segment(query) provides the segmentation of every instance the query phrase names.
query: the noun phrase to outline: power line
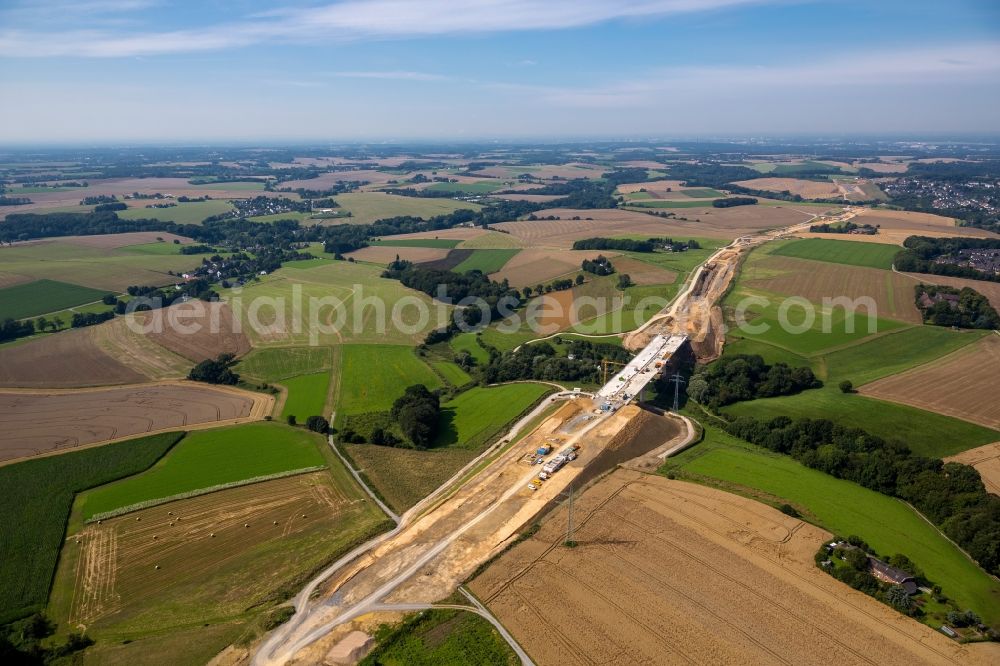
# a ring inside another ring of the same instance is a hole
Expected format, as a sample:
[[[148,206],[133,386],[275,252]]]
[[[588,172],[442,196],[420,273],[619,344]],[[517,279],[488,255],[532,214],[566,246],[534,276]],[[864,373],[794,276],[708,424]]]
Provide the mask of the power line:
[[[670,379],[675,385],[673,408],[675,412],[679,411],[679,390],[681,383],[685,383],[685,381],[679,373],[675,373]]]

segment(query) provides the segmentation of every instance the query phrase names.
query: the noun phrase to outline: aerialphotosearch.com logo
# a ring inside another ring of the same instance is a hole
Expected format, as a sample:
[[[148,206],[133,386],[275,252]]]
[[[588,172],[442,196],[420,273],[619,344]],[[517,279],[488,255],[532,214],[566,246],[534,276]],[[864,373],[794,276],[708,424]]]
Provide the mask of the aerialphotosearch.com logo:
[[[543,337],[570,329],[584,335],[602,335],[633,330],[655,317],[663,321],[670,314],[679,330],[698,329],[710,320],[692,321],[687,308],[670,309],[671,300],[657,295],[635,299],[626,292],[613,296],[577,296],[570,290],[548,293],[523,301],[508,295],[492,302],[479,297],[450,298],[446,285],[439,285],[433,299],[411,293],[387,300],[382,291],[360,284],[325,295],[306,294],[303,284],[293,283],[285,295],[256,294],[248,298],[239,287],[228,293],[225,302],[189,299],[166,308],[159,298],[136,297],[128,302],[125,319],[133,332],[144,334],[169,332],[174,335],[241,333],[248,329],[258,338],[273,341],[290,340],[315,346],[351,339],[373,341],[395,334],[415,338],[431,331],[448,328],[460,332],[475,332],[492,325],[498,333]],[[860,311],[866,313],[868,333],[877,332],[877,305],[873,298],[825,297],[818,308],[812,301],[799,297],[788,297],[777,303],[763,296],[746,296],[735,305],[730,318],[739,332],[751,336],[765,334],[776,325],[787,334],[796,335],[818,330],[823,333],[854,333]]]

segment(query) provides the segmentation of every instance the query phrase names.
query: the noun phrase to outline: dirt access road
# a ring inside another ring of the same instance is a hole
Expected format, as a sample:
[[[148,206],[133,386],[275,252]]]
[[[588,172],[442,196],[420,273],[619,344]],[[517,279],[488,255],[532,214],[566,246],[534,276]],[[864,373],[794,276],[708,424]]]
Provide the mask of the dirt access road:
[[[254,656],[253,664],[317,663],[345,630],[370,623],[371,614],[385,611],[391,605],[433,602],[448,595],[484,561],[504,547],[520,528],[575,483],[582,483],[597,470],[618,464],[614,452],[630,458],[645,451],[628,448],[633,439],[646,435],[641,448],[650,449],[690,436],[677,421],[629,406],[613,414],[594,415],[592,402],[586,397],[567,403],[519,443],[502,452],[469,481],[408,524],[403,525],[371,549],[338,568],[312,592],[296,598],[299,613],[271,635]],[[546,440],[560,448],[579,442],[580,456],[557,473],[535,493],[526,488],[539,470],[520,461]],[[652,431],[665,441],[647,436]]]
[[[791,226],[739,238],[718,250],[693,272],[684,287],[667,307],[639,328],[625,335],[623,346],[633,351],[643,348],[657,335],[687,334],[691,340],[692,347],[699,361],[706,362],[716,359],[721,355],[725,337],[722,309],[718,303],[735,278],[742,258],[753,247],[808,229],[819,216],[814,215],[810,220]],[[849,209],[843,213],[827,220],[831,224],[843,223],[858,214],[857,209]]]

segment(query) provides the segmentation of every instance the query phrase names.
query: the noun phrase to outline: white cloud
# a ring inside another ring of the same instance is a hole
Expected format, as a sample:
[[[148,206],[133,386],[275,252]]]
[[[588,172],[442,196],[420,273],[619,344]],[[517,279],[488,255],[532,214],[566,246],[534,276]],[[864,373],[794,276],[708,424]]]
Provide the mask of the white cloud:
[[[744,5],[785,3],[793,0],[351,0],[315,7],[281,9],[255,15],[233,23],[163,32],[141,32],[118,33],[105,30],[41,31],[15,27],[18,21],[6,20],[7,29],[0,31],[0,57],[123,57],[217,50],[273,41],[298,40],[326,41],[371,38],[393,38],[509,31],[569,29],[619,19],[630,19],[717,10]],[[116,6],[137,8],[145,5],[147,0],[94,0],[85,3],[98,8]]]
[[[603,87],[575,88],[497,84],[496,89],[518,89],[550,104],[569,107],[616,108],[654,106],[666,98],[686,97],[701,102],[708,98],[765,91],[812,94],[816,105],[834,103],[830,97],[816,92],[828,88],[830,95],[870,94],[870,87],[920,86],[927,90],[935,84],[978,81],[995,88],[1000,69],[1000,41],[890,51],[881,50],[804,63],[784,65],[667,68],[654,71],[644,76]],[[852,94],[851,87],[860,88]]]

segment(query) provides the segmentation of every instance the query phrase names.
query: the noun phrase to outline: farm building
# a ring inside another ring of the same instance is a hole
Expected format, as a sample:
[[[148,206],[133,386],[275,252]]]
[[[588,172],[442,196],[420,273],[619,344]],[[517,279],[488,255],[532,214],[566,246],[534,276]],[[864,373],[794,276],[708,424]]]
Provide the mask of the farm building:
[[[918,589],[914,576],[900,569],[891,566],[875,558],[869,556],[869,563],[873,577],[885,582],[904,587],[908,594],[912,595],[916,593]]]

